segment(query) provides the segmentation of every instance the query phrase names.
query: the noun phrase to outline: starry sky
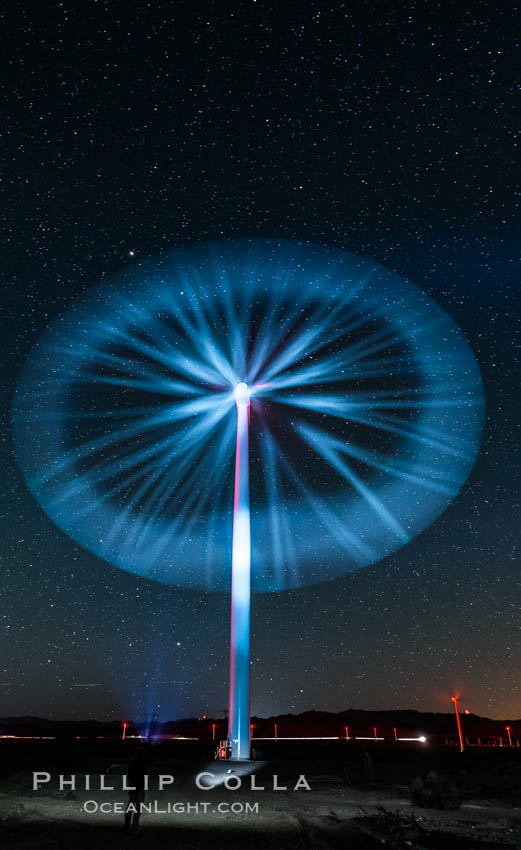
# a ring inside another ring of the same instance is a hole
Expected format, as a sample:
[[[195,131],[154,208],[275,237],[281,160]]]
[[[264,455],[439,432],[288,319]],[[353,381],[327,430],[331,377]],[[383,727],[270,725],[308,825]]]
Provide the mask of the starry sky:
[[[3,505],[0,715],[29,714],[58,718],[138,718],[155,709],[162,719],[222,712],[227,703],[229,601],[226,596],[169,587],[123,572],[82,549],[54,525],[29,493],[15,458],[10,421],[12,395],[25,359],[49,322],[102,279],[166,250],[210,239],[258,236],[323,243],[381,263],[430,294],[457,321],[479,362],[485,386],[487,414],[480,455],[467,483],[445,513],[410,543],[382,561],[336,581],[254,598],[252,644],[252,713],[264,715],[315,708],[336,711],[348,708],[450,710],[450,695],[459,692],[462,708],[493,717],[521,717],[521,694],[514,670],[520,653],[519,502],[519,348],[520,270],[518,131],[519,83],[518,19],[491,4],[391,3],[356,4],[285,3],[282,7],[258,1],[239,4],[195,3],[12,3],[2,23],[7,57],[3,263],[7,365],[2,468],[7,470],[7,495]]]

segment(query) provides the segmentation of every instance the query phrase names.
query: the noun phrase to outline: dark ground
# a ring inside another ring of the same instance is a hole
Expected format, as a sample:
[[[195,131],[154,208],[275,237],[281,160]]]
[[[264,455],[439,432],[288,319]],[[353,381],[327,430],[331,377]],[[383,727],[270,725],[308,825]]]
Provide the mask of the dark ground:
[[[243,765],[213,761],[209,749],[188,742],[170,741],[153,747],[148,802],[156,800],[160,813],[143,814],[138,836],[124,835],[121,813],[88,813],[82,810],[86,800],[125,803],[128,794],[121,790],[121,778],[137,742],[91,741],[38,742],[1,740],[2,776],[0,783],[0,847],[4,850],[92,850],[118,850],[136,845],[148,848],[228,848],[264,848],[348,848],[352,850],[371,850],[378,847],[448,850],[453,846],[463,850],[521,848],[521,748],[470,748],[462,755],[455,748],[362,744],[358,742],[307,743],[306,749],[280,744],[264,760]],[[422,808],[411,803],[410,785],[415,776],[425,777],[433,769],[453,791],[455,809]],[[57,775],[76,773],[82,786],[86,772],[95,776],[108,772],[106,783],[115,785],[115,790],[99,792],[97,778],[91,790],[59,791]],[[194,784],[195,775],[203,770],[215,773],[217,788],[200,792]],[[32,792],[32,771],[51,771],[54,782]],[[229,769],[241,776],[241,790],[228,791],[219,785]],[[162,792],[157,791],[157,774],[174,774],[174,786]],[[312,791],[292,790],[301,772],[306,776]],[[208,811],[186,811],[187,804],[209,802]],[[164,811],[168,802],[182,804],[183,810],[173,814]],[[273,773],[288,790],[272,790]],[[265,791],[250,790],[250,772]],[[218,810],[220,804],[239,804],[236,812]],[[245,812],[245,804],[258,804],[258,812]]]

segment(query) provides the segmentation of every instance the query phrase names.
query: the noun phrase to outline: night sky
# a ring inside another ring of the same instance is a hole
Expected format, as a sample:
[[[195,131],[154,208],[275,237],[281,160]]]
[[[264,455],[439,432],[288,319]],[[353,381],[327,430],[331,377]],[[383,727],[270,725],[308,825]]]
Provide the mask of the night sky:
[[[100,280],[159,253],[204,240],[255,236],[309,241],[351,251],[408,278],[435,299],[461,327],[479,363],[485,385],[487,416],[480,455],[461,493],[434,524],[398,552],[341,580],[297,590],[254,597],[251,713],[264,715],[315,708],[338,711],[346,708],[450,710],[450,695],[458,691],[463,709],[494,717],[521,717],[521,693],[516,672],[520,655],[519,498],[520,231],[519,226],[519,20],[489,4],[372,3],[367,12],[361,4],[284,3],[282,9],[259,1],[226,6],[215,3],[12,4],[2,25],[7,60],[3,272],[7,306],[3,334],[7,364],[2,468],[6,470],[7,496],[3,506],[0,715],[31,714],[56,718],[136,718],[153,709],[164,719],[205,714],[219,716],[227,703],[229,602],[226,596],[171,588],[121,571],[79,547],[53,524],[27,490],[14,454],[10,421],[13,390],[28,353],[50,321]]]

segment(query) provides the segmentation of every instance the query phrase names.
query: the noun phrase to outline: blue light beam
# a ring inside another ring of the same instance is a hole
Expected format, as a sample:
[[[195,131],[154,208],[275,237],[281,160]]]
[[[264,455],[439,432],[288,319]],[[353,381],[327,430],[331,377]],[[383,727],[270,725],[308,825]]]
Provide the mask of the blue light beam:
[[[234,395],[237,407],[237,427],[233,524],[231,598],[230,674],[229,707],[229,738],[232,760],[250,759],[249,678],[250,654],[251,549],[249,482],[249,436],[250,392],[246,382],[239,382],[235,388]]]

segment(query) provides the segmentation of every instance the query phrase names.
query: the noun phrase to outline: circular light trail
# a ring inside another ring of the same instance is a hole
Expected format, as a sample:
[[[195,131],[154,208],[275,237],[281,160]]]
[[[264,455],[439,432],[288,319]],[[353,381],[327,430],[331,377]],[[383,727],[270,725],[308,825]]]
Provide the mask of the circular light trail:
[[[381,559],[407,543],[437,518],[461,489],[477,455],[483,416],[483,391],[478,365],[461,331],[447,313],[414,285],[376,264],[339,250],[281,240],[250,240],[209,243],[171,252],[95,287],[54,321],[30,353],[14,399],[14,431],[18,457],[30,490],[53,521],[85,548],[118,567],[161,582],[206,590],[229,591],[232,536],[234,458],[238,405],[247,404],[250,421],[250,477],[253,590],[275,591],[331,580]]]

